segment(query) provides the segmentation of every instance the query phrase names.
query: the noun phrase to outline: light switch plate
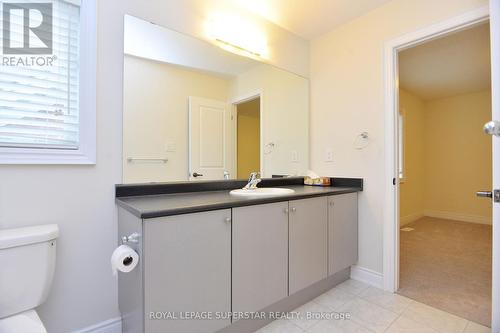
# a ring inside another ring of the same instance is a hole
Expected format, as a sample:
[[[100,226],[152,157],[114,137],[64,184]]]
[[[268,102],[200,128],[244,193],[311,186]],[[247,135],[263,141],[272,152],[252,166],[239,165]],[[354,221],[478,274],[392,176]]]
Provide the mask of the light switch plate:
[[[294,149],[291,153],[291,161],[294,162],[298,162],[298,152],[295,150]]]

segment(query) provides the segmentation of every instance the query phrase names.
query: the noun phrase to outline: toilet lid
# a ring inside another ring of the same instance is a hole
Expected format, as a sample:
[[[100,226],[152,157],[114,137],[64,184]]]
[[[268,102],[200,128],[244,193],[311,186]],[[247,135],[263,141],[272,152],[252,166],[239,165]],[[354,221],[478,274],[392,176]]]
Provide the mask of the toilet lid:
[[[47,333],[47,332],[37,313],[33,310],[29,310],[15,315],[0,319],[0,333],[17,333],[21,332],[32,333]]]

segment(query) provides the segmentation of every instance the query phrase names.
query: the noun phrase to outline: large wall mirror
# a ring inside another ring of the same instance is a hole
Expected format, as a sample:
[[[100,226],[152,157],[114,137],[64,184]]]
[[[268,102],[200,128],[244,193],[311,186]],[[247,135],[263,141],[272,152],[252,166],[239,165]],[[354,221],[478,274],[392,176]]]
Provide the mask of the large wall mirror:
[[[305,78],[259,61],[229,52],[210,43],[131,16],[125,16],[124,37],[123,176],[123,183],[161,182],[194,180],[247,179],[250,172],[259,171],[262,177],[271,177],[277,175],[302,175],[309,167],[309,81]]]

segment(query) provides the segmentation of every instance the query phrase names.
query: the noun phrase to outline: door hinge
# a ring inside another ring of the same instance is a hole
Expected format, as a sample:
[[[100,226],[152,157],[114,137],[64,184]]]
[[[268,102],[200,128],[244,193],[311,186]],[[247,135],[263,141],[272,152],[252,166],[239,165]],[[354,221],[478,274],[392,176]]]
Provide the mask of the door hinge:
[[[396,178],[393,178],[392,182],[394,186],[395,184],[396,186]]]
[[[500,203],[500,191],[499,189],[495,189],[493,195],[493,199],[494,203]]]

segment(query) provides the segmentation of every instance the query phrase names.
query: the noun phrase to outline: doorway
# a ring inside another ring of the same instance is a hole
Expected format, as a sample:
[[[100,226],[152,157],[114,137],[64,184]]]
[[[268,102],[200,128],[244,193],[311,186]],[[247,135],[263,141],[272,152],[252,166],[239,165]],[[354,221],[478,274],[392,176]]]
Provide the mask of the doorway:
[[[236,173],[238,179],[246,179],[251,172],[260,172],[261,168],[261,153],[260,149],[261,127],[261,98],[259,96],[245,100],[235,104],[236,132]]]
[[[491,72],[489,23],[483,23],[404,50],[398,53],[399,79],[399,168],[400,268],[398,293],[423,303],[486,326],[491,326],[492,222],[492,201],[476,197],[476,191],[492,188],[492,140],[480,130],[491,118]]]
[[[398,58],[399,52],[435,39],[443,37],[478,25],[489,21],[490,10],[487,6],[402,36],[387,42],[385,49],[385,80],[386,84],[385,95],[386,116],[385,121],[386,128],[385,135],[387,181],[385,187],[385,199],[384,214],[385,218],[384,229],[384,263],[383,267],[384,273],[383,285],[385,290],[395,292],[399,289],[400,257],[400,204],[400,179],[398,174],[399,164],[398,123],[399,115],[399,87]],[[495,242],[495,236],[498,232],[498,214],[496,215],[498,205],[494,204],[492,209],[493,213],[493,253],[497,252],[498,240]],[[498,292],[497,279],[493,278],[492,296],[493,300],[492,314],[498,313]],[[493,96],[498,94],[498,74],[493,60],[492,63],[493,82],[492,86]],[[492,28],[492,59],[498,56],[498,37]],[[499,24],[493,18],[498,16],[500,8],[492,6],[492,26]],[[494,96],[493,99],[493,110],[489,120],[494,119],[498,112],[498,105]],[[493,277],[498,272],[497,260],[494,255],[493,260]],[[493,315],[492,326],[494,331],[498,326],[498,316]],[[493,148],[493,164],[498,158],[498,151]],[[493,182],[497,180],[498,175],[493,166]],[[498,139],[493,135],[493,147]],[[492,191],[491,187],[488,191]]]

